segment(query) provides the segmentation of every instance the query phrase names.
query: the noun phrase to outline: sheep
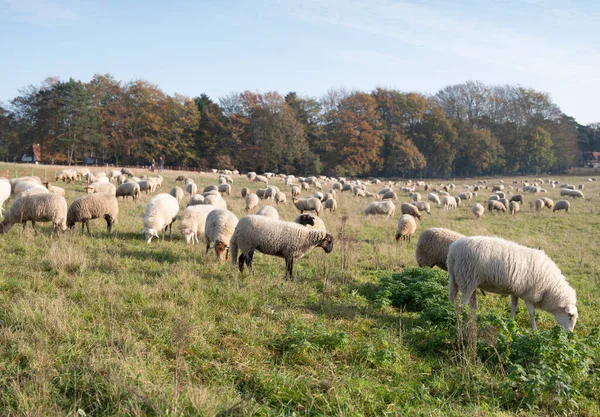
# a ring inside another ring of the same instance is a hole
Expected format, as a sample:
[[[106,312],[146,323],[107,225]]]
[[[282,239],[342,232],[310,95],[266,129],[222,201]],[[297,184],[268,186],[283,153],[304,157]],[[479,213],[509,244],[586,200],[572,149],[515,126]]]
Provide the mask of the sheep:
[[[210,186],[206,186],[203,190],[203,194],[204,193],[211,191],[218,191],[218,187],[215,185],[208,185]],[[188,184],[187,181],[186,184]]]
[[[524,200],[523,195],[519,194],[515,195],[514,195],[510,198],[509,203],[512,202],[517,202],[521,204],[524,204]]]
[[[74,200],[69,207],[67,213],[67,227],[74,231],[75,223],[81,222],[82,226],[82,234],[84,231],[84,227],[87,227],[88,235],[92,236],[89,226],[89,221],[98,218],[105,218],[107,226],[107,233],[110,233],[113,225],[118,223],[119,208],[117,198],[114,194],[106,193],[96,193],[80,197]]]
[[[325,210],[329,209],[331,214],[337,210],[337,200],[333,198],[332,198],[325,200],[324,206]]]
[[[566,200],[560,200],[556,202],[554,206],[553,211],[554,212],[558,211],[563,210],[568,213],[570,208],[570,203]]]
[[[264,199],[265,197],[265,193],[266,189],[258,189],[255,194],[261,199]]]
[[[319,229],[325,231],[327,231],[324,221],[319,217],[309,214],[299,214],[292,222],[300,224],[307,228],[312,229]]]
[[[500,198],[498,199],[502,199],[506,198],[506,196],[504,192],[500,191],[496,191],[495,194],[496,195]]]
[[[212,205],[218,208],[223,209],[227,209],[227,204],[225,200],[219,195],[211,195],[204,197],[204,201],[200,204],[210,205]]]
[[[259,198],[256,193],[251,193],[246,196],[245,202],[246,200],[246,206],[245,211],[248,212],[258,205],[259,203]]]
[[[280,191],[277,191],[275,194],[274,199],[276,204],[278,204],[282,203],[285,205],[287,205],[287,199],[286,194]]]
[[[205,198],[203,195],[199,194],[194,194],[190,199],[188,202],[187,207],[196,205],[200,205],[204,203]],[[183,196],[183,190],[181,190],[182,194]]]
[[[529,248],[497,237],[474,236],[461,238],[450,245],[447,260],[449,276],[449,299],[453,303],[459,291],[462,295],[461,300],[463,304],[470,302],[473,311],[477,309],[476,288],[495,293],[511,295],[511,318],[515,317],[519,297],[524,300],[530,315],[532,329],[536,330],[534,312],[535,306],[549,312],[555,316],[558,322],[570,332],[572,332],[578,317],[575,292],[554,262],[543,251]]]
[[[169,228],[170,233],[170,237],[172,237],[172,224],[176,219],[179,209],[179,204],[176,199],[176,198],[169,194],[161,193],[150,199],[146,207],[146,211],[143,220],[143,224],[144,228],[142,232],[147,243],[150,243],[153,237],[158,237],[158,231],[162,229],[162,238],[164,241],[164,235],[167,228]]]
[[[340,190],[341,192],[352,191],[352,186],[353,185],[345,183],[347,184],[344,184],[341,190]]]
[[[185,185],[185,191],[191,196],[197,193],[198,189],[197,185],[195,183],[191,182]],[[206,192],[206,189],[205,190]]]
[[[132,177],[134,176],[133,172],[129,169],[125,168],[122,168],[121,171],[121,173],[130,177]]]
[[[116,188],[114,184],[108,183],[100,183],[96,182],[96,183],[89,184],[86,188],[88,194],[104,192],[107,193],[115,194],[116,196]]]
[[[222,197],[220,193],[216,190],[212,190],[210,191],[204,192],[199,195],[201,195],[205,198],[212,195],[213,196]]]
[[[509,207],[509,203],[508,199],[504,198],[500,198],[498,201],[503,204],[505,208],[508,208]]]
[[[270,217],[277,219],[279,219],[279,215],[277,209],[274,207],[267,205],[258,210],[256,214],[259,215]]]
[[[218,190],[218,192],[222,195],[226,194],[227,195],[229,196],[231,193],[231,185],[227,183],[219,185]]]
[[[416,202],[410,203],[414,206],[421,212],[421,211],[425,212],[429,215],[431,216],[431,210],[429,202],[425,201],[420,201]]]
[[[366,197],[366,191],[361,188],[355,187],[353,191],[354,191],[354,195],[357,197]]]
[[[301,188],[299,186],[295,185],[293,186],[292,186],[290,190],[291,192],[292,197],[295,197],[300,195],[301,193]]]
[[[495,194],[491,195],[488,199],[488,201],[496,201],[500,200],[500,196],[496,195],[498,194]]]
[[[4,202],[9,198],[10,198],[11,192],[11,185],[8,179],[1,177],[0,178],[0,214],[2,214],[3,206]]]
[[[218,207],[207,205],[199,204],[201,205],[192,205],[185,208],[181,213],[180,217],[179,230],[185,238],[187,244],[194,244],[199,242],[198,235],[205,235],[205,226],[207,215]]]
[[[421,196],[420,194],[415,192],[416,193],[413,193],[411,197],[414,203],[415,202],[421,201]]]
[[[30,195],[37,194],[49,193],[49,190],[45,187],[36,184],[35,186],[27,189],[18,195],[21,196],[26,196]]]
[[[485,211],[484,206],[479,203],[476,203],[472,208],[472,212],[474,216],[478,219],[482,217]]]
[[[387,219],[394,216],[396,207],[392,201],[387,200],[385,201],[379,201],[371,202],[364,210],[364,216],[375,215],[385,215]]]
[[[418,220],[422,220],[422,216],[418,208],[412,204],[410,203],[403,203],[400,207],[401,214],[407,214],[412,216],[418,219]]]
[[[323,210],[323,206],[320,200],[316,198],[311,197],[304,199],[298,199],[294,197],[292,200],[295,206],[300,211],[301,215],[305,211],[315,211],[318,217]]]
[[[45,190],[45,192],[49,192],[47,188],[40,184],[35,182],[23,181],[24,182],[19,182],[15,184],[12,190],[13,195],[18,196],[20,196],[24,191],[32,189],[36,189]]]
[[[110,181],[116,181],[119,176],[122,175],[121,171],[119,170],[111,170],[110,173]]]
[[[170,191],[170,195],[176,198],[177,202],[180,203],[184,196],[184,192],[182,188],[178,186],[174,186]]]
[[[432,267],[437,266],[442,269],[447,270],[446,260],[450,245],[464,235],[445,228],[430,228],[421,233],[417,242],[416,249],[416,260],[419,267]]]
[[[444,209],[453,209],[457,208],[457,201],[454,197],[450,196],[444,196],[442,200],[442,203],[444,207]]]
[[[545,197],[540,198],[544,201],[544,203],[545,207],[550,208],[552,208],[554,205],[554,201],[552,199]]]
[[[36,183],[36,184],[41,185],[42,183],[41,179],[37,176],[26,176],[24,177],[19,177],[8,180],[11,186],[11,194],[15,195],[15,189],[16,185],[23,182]]]
[[[322,230],[316,229],[309,229],[299,224],[255,215],[247,215],[239,220],[230,242],[231,262],[238,265],[241,273],[245,264],[251,271],[253,257],[255,249],[264,254],[285,258],[286,274],[285,279],[293,280],[293,264],[295,259],[299,259],[316,246],[322,248],[327,254],[333,250],[334,240],[332,235]],[[242,252],[237,259],[238,250]]]
[[[500,202],[495,200],[491,200],[489,201],[488,202],[488,210],[489,212],[493,212],[494,210],[499,211],[506,212],[506,207]]]
[[[325,195],[321,192],[315,192],[313,195],[313,197],[318,199],[322,202],[323,202],[324,196]]]
[[[7,233],[15,223],[22,223],[24,231],[27,221],[31,221],[36,237],[37,235],[36,222],[42,222],[49,221],[52,223],[51,230],[51,235],[55,233],[60,237],[61,230],[66,230],[67,208],[67,203],[64,197],[53,193],[45,193],[16,197],[6,214],[4,219],[0,224],[0,233]]]
[[[123,197],[123,201],[130,195],[134,201],[138,200],[140,196],[140,187],[138,183],[131,182],[133,183],[126,183],[120,184],[117,188],[115,193],[116,197]]]
[[[408,214],[403,214],[399,219],[395,238],[397,242],[401,239],[410,241],[412,236],[417,229],[417,225],[415,221],[413,216]]]
[[[223,255],[225,252],[225,260],[227,260],[229,253],[229,248],[230,240],[238,223],[238,218],[232,213],[225,209],[215,209],[209,213],[206,219],[205,229],[206,251],[208,253],[211,243],[214,245],[215,252],[219,260],[223,259]]]
[[[246,187],[245,187],[241,189],[241,194],[242,198],[245,198],[249,193],[249,189]]]
[[[511,215],[515,215],[516,213],[520,211],[520,207],[519,203],[515,201],[511,201],[509,204],[509,211]]]
[[[48,182],[45,182],[43,185],[47,188],[50,193],[54,193],[60,195],[64,197],[65,195],[65,191],[63,188],[56,186],[52,185]]]
[[[428,201],[435,203],[438,206],[442,204],[438,195],[434,193],[429,193],[428,196]]]
[[[396,193],[392,191],[390,191],[382,195],[382,200],[386,200],[390,199],[395,201],[398,198]]]

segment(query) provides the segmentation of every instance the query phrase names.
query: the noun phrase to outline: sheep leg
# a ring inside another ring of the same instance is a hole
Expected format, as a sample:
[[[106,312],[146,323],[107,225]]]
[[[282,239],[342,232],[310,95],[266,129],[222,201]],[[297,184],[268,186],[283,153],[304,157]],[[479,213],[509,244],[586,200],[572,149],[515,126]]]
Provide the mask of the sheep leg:
[[[210,248],[210,242],[207,238],[206,240],[206,253],[208,253]]]
[[[24,221],[22,222],[23,226],[22,233],[24,233],[26,228],[26,221]]]
[[[510,318],[513,319],[514,319],[517,309],[518,301],[518,297],[511,295],[511,311]]]
[[[246,261],[246,256],[242,253],[241,253],[238,259],[239,268],[240,272],[243,272],[244,265]]]
[[[32,224],[34,231],[34,236],[37,236],[38,234],[35,221],[32,220]]]
[[[112,228],[112,220],[111,222],[110,218],[106,218],[107,228],[107,233],[110,233]]]
[[[252,264],[253,260],[254,250],[251,250],[246,257],[246,264],[248,268],[252,273],[253,271],[253,266]]]
[[[533,303],[526,301],[525,302],[525,303],[529,312],[530,320],[531,320],[532,330],[537,330],[534,312],[535,308]]]
[[[292,281],[294,280],[293,277],[293,258],[287,258],[285,259],[286,263],[286,278],[284,279],[288,280],[288,279]]]
[[[85,222],[82,221],[82,233],[81,231],[82,235],[83,235],[85,231]]]
[[[88,233],[89,236],[92,236],[92,234],[89,227],[89,220],[86,220],[85,223]]]

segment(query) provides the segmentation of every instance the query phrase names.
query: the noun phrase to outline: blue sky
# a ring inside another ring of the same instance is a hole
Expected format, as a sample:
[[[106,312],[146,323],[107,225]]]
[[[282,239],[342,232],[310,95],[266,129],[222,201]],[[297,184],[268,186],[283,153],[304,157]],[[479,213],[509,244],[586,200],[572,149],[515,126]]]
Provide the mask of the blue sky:
[[[141,78],[156,84],[166,92],[195,96],[204,92],[214,100],[236,90],[294,92],[319,98],[332,88],[371,90],[378,86],[432,94],[447,85],[476,79],[488,84],[519,84],[549,93],[562,110],[584,124],[600,121],[600,2],[589,0],[434,0],[414,2],[390,0],[285,0],[211,1],[57,0],[0,0],[0,102],[7,102],[18,94],[18,90],[30,84],[40,84],[48,75],[89,81],[95,73],[110,73],[119,80],[128,81]]]

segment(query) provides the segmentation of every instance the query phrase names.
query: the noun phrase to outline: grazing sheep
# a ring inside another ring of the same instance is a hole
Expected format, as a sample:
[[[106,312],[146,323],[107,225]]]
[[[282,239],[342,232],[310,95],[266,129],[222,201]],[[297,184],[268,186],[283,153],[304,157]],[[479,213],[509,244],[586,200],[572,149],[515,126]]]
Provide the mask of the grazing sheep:
[[[67,227],[73,231],[76,223],[81,222],[82,226],[82,234],[84,231],[84,227],[87,227],[88,235],[92,236],[89,226],[89,221],[94,219],[103,218],[106,220],[107,228],[107,233],[111,233],[112,226],[118,222],[119,207],[117,198],[114,194],[106,193],[96,193],[80,197],[74,200],[69,207],[67,213]]]
[[[187,207],[191,206],[204,204],[205,198],[202,194],[194,194],[190,199],[188,202]],[[183,195],[183,189],[181,192],[182,192]]]
[[[310,229],[319,229],[325,231],[327,231],[324,221],[319,217],[309,214],[300,214],[292,221],[302,225]]]
[[[407,240],[410,242],[412,236],[417,229],[417,225],[415,221],[413,216],[408,214],[404,214],[399,218],[398,225],[396,235],[395,237],[396,241],[403,240]]]
[[[450,245],[464,235],[458,233],[448,229],[442,228],[431,228],[422,232],[419,237],[416,247],[416,260],[419,267],[432,267],[437,266],[442,269],[447,270],[446,261]]]
[[[277,219],[279,219],[279,215],[277,209],[274,207],[267,205],[258,210],[256,214],[259,215],[270,217]]]
[[[147,243],[150,243],[153,237],[159,238],[158,231],[162,231],[162,238],[164,241],[164,233],[168,227],[170,232],[170,237],[172,237],[172,224],[176,219],[179,209],[179,204],[176,199],[176,198],[169,194],[161,193],[150,199],[146,207],[146,211],[143,221],[144,228],[142,232]]]
[[[246,197],[249,193],[249,189],[246,187],[245,187],[241,189],[241,194],[242,198],[246,198]]]
[[[25,177],[21,177],[15,178],[8,180],[11,186],[11,194],[15,196],[15,187],[20,183],[35,183],[39,185],[43,184],[39,177],[35,176],[27,176]]]
[[[554,212],[558,211],[563,210],[568,213],[570,208],[570,204],[569,201],[565,200],[558,200],[554,206],[553,211]]]
[[[451,244],[447,259],[449,278],[449,298],[453,303],[459,291],[462,295],[461,300],[463,304],[470,302],[473,310],[477,309],[476,290],[480,288],[488,292],[511,295],[511,318],[514,318],[519,298],[523,299],[528,309],[533,330],[537,329],[533,310],[537,307],[549,312],[555,316],[558,322],[570,332],[572,332],[578,317],[575,292],[554,262],[541,250],[532,249],[500,238],[476,236],[462,238]]]
[[[261,199],[264,199],[265,197],[265,193],[266,189],[259,189],[256,191],[256,195]]]
[[[245,264],[251,271],[253,255],[255,250],[265,254],[284,258],[286,263],[286,279],[293,279],[293,266],[294,260],[300,258],[313,248],[318,247],[322,248],[327,254],[333,250],[333,236],[325,231],[317,229],[309,229],[299,224],[270,218],[263,216],[249,215],[240,219],[230,242],[231,259],[234,266],[237,262],[241,273]],[[242,252],[237,260],[238,250]]]
[[[431,215],[431,210],[429,202],[425,201],[420,201],[416,202],[410,203],[414,206],[421,212],[421,211],[425,212],[429,215]]]
[[[10,199],[11,191],[11,185],[8,179],[1,177],[0,178],[0,215],[2,214],[4,201],[5,202],[9,197]]]
[[[504,198],[500,198],[500,199],[496,201],[498,201],[504,205],[504,207],[508,208],[509,207],[509,203],[508,199]]]
[[[323,205],[319,199],[311,197],[304,199],[298,199],[294,197],[292,200],[295,206],[300,211],[301,215],[305,211],[315,211],[318,217],[323,209]]]
[[[133,172],[129,169],[125,168],[122,168],[121,171],[121,173],[130,177],[134,177],[134,176]]]
[[[210,186],[206,186],[203,190],[203,194],[204,193],[211,191],[218,191],[218,187],[215,185],[208,185]]]
[[[67,204],[65,198],[57,194],[47,193],[16,197],[8,211],[6,212],[4,220],[0,224],[0,233],[7,233],[15,223],[22,223],[24,231],[27,221],[31,221],[36,237],[37,233],[36,222],[44,222],[49,221],[52,223],[51,234],[55,233],[60,236],[60,230],[66,230]]]
[[[216,209],[216,207],[211,205],[201,205],[192,205],[183,210],[180,216],[179,230],[185,238],[187,244],[193,244],[198,243],[198,235],[205,235],[205,227],[206,219],[209,213]]]
[[[214,246],[215,252],[219,260],[223,260],[223,254],[225,254],[225,260],[227,260],[229,253],[229,248],[230,240],[238,223],[238,218],[232,213],[225,209],[215,209],[209,213],[206,219],[205,231],[206,245],[206,252],[208,252],[212,243]]]
[[[415,202],[421,201],[421,196],[420,194],[415,192],[414,194],[413,192],[411,197],[414,203]]]
[[[282,203],[285,205],[287,205],[287,199],[286,194],[280,191],[277,191],[275,194],[274,199],[276,204],[278,204]]]
[[[191,196],[197,193],[198,189],[196,184],[192,182],[190,182],[185,185],[185,191]]]
[[[442,202],[444,209],[448,210],[449,209],[453,209],[457,208],[458,204],[456,198],[451,196],[445,196],[442,198]]]
[[[45,182],[43,185],[47,188],[48,192],[60,195],[64,197],[65,195],[65,191],[63,188],[56,186],[52,185],[48,182]]]
[[[396,207],[392,201],[387,200],[385,201],[376,201],[369,204],[364,210],[364,216],[375,215],[385,215],[387,219],[394,216],[395,211]]]
[[[545,207],[550,208],[552,208],[554,205],[554,201],[552,199],[545,197],[540,198],[544,201],[544,203]]]
[[[511,201],[509,204],[509,211],[511,215],[515,215],[516,213],[520,211],[520,207],[519,203],[515,201]]]
[[[245,211],[248,212],[258,205],[259,203],[259,198],[256,193],[251,193],[246,196],[246,206]]]
[[[386,200],[390,199],[395,201],[398,198],[396,193],[392,191],[390,191],[382,195],[382,200]]]
[[[491,195],[488,199],[488,201],[496,201],[500,200],[500,197],[496,194]]]
[[[429,193],[428,196],[428,201],[435,203],[438,206],[442,204],[438,195],[434,193]]]
[[[86,188],[86,190],[88,194],[97,193],[108,193],[116,195],[116,188],[114,184],[110,183],[100,183],[96,182],[96,183],[89,184]]]
[[[329,209],[331,214],[337,210],[337,200],[333,198],[332,198],[325,200],[324,206],[325,210]]]
[[[313,197],[319,199],[322,203],[324,199],[324,194],[322,192],[318,191],[313,194]]]
[[[225,200],[219,195],[209,195],[205,197],[204,196],[204,201],[200,204],[211,205],[212,205],[220,209],[227,209],[227,204]]]
[[[222,195],[226,194],[227,195],[229,196],[231,193],[231,185],[227,183],[219,185],[218,190],[218,192]]]
[[[214,195],[212,196],[222,197],[220,193],[216,190],[212,190],[210,191],[204,192],[199,195],[201,195],[205,198],[209,196]]]
[[[474,216],[478,219],[482,217],[485,211],[484,206],[479,203],[476,203],[472,208],[472,212]]]
[[[535,207],[536,211],[540,211],[543,207],[544,209],[545,204],[543,199],[536,199],[534,205],[535,203]]]
[[[40,190],[43,192],[50,192],[47,188],[40,184],[33,182],[26,181],[22,182],[19,182],[14,185],[13,190],[13,195],[15,196],[19,196],[26,192],[26,191],[36,189]]]
[[[116,198],[121,197],[125,200],[127,196],[131,196],[134,201],[138,200],[140,196],[140,187],[138,183],[133,182],[129,183],[123,183],[118,186],[115,193]]]
[[[400,207],[401,214],[405,214],[410,215],[418,219],[418,220],[422,220],[422,216],[418,208],[412,204],[410,203],[403,203]]]
[[[499,211],[506,212],[506,207],[499,201],[495,200],[491,200],[489,201],[488,202],[488,210],[489,212],[493,212],[494,210]]]
[[[291,192],[292,197],[295,197],[300,195],[301,193],[301,188],[299,186],[295,185],[293,186],[292,186],[290,190]]]
[[[177,202],[180,203],[184,196],[184,192],[182,188],[178,186],[174,186],[170,191],[170,195],[176,198]]]
[[[519,194],[515,195],[514,195],[510,198],[509,203],[512,202],[517,202],[521,204],[524,204],[524,200],[523,195]]]

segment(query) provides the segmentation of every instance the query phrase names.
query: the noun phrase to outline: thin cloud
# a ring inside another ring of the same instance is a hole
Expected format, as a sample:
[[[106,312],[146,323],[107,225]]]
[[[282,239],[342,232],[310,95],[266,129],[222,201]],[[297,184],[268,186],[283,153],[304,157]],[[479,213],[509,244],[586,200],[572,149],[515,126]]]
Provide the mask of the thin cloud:
[[[50,0],[0,0],[0,5],[4,5],[8,17],[14,20],[26,23],[42,26],[51,26],[57,24],[62,24],[75,21],[79,19],[79,15],[68,5],[63,2]]]

